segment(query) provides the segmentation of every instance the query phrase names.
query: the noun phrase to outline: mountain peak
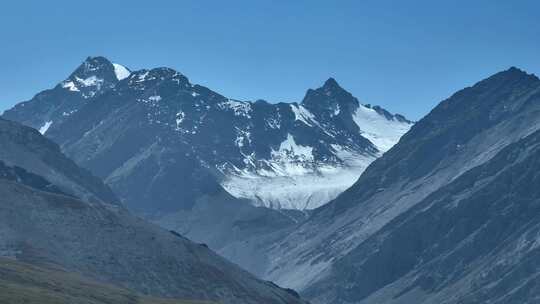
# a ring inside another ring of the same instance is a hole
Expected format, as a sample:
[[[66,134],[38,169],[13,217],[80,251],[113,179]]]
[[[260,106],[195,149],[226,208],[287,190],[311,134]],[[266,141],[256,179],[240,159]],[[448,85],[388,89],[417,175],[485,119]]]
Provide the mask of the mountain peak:
[[[334,78],[330,77],[325,82],[323,86],[323,88],[341,88],[337,82]]]
[[[336,95],[348,94],[350,95],[351,94],[344,89],[343,89],[334,78],[330,77],[324,83],[322,87],[318,89],[323,91],[325,95],[329,96]]]
[[[507,81],[513,79],[519,79],[527,81],[537,81],[539,80],[537,76],[533,74],[530,74],[525,71],[514,66],[512,66],[506,70],[502,71],[491,76],[479,82],[480,83],[490,82]]]
[[[359,105],[358,100],[350,93],[341,87],[334,78],[330,77],[324,82],[323,86],[315,90],[311,89],[308,90],[302,102],[303,105],[314,111],[322,113],[322,112],[335,113],[339,112],[338,109],[341,109],[351,111],[355,110]]]
[[[112,64],[110,60],[103,56],[89,56],[85,59],[84,63],[95,64]]]
[[[104,57],[100,56],[93,57],[89,56],[68,78],[59,84],[59,88],[66,90],[79,93],[85,98],[93,97],[104,89],[111,88],[118,82],[118,78],[115,67],[109,60]]]
[[[85,60],[72,74],[70,77],[76,76],[82,78],[86,78],[92,76],[100,76],[103,74],[114,74],[114,67],[112,63],[106,58],[101,56],[94,57],[90,56],[85,59]]]

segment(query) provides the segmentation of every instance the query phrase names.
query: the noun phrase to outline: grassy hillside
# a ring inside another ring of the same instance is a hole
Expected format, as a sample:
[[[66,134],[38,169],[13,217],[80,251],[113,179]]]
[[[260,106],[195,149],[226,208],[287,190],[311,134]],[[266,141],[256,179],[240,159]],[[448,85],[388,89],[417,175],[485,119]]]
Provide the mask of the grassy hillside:
[[[113,286],[100,283],[90,280],[74,273],[69,273],[54,267],[37,266],[0,257],[0,304],[80,304],[178,304],[211,304],[207,302],[203,302],[153,298],[141,296],[131,291]]]

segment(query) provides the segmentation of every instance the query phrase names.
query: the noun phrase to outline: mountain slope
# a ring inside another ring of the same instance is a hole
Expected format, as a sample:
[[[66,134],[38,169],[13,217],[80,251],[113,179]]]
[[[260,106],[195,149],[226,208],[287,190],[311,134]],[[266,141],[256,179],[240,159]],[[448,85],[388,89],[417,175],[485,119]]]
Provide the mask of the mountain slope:
[[[16,166],[22,168],[31,173],[42,176],[61,191],[75,196],[87,201],[99,201],[113,204],[117,204],[119,200],[105,184],[86,170],[80,168],[63,154],[57,145],[43,137],[36,130],[0,118],[0,143],[2,143],[2,149],[0,149],[0,160],[6,166],[11,167]]]
[[[26,168],[6,165],[12,159],[6,153],[0,159],[0,256],[14,258],[21,262],[59,265],[67,271],[79,273],[90,279],[112,284],[146,294],[156,296],[217,301],[224,303],[304,303],[295,292],[279,288],[273,283],[260,280],[214,253],[204,245],[194,243],[177,233],[165,230],[134,216],[123,207],[96,200],[83,201],[72,195],[67,195],[43,176],[30,172],[31,164],[40,163],[42,153],[25,154]],[[25,136],[19,136],[17,144],[23,147],[32,147],[31,151],[44,151],[51,153],[56,146],[33,129],[11,122],[0,125],[0,133],[5,134],[30,132]],[[0,137],[2,147],[10,146],[11,137]],[[55,159],[63,159],[57,149]]]
[[[288,103],[271,104],[265,101],[247,102],[230,99],[199,85],[192,85],[185,76],[168,68],[135,71],[122,80],[115,82],[112,64],[101,57],[88,59],[75,73],[53,90],[64,97],[59,98],[40,93],[33,99],[5,112],[4,117],[38,128],[48,125],[47,135],[61,145],[63,150],[79,164],[103,178],[121,197],[130,208],[145,211],[176,211],[191,207],[198,197],[224,189],[235,197],[249,199],[256,205],[282,209],[313,209],[327,202],[352,184],[368,164],[394,144],[412,123],[399,115],[393,115],[381,108],[361,105],[356,98],[341,88],[334,79],[330,79],[318,90],[308,90],[302,103]],[[80,89],[74,92],[65,83],[75,83],[84,78],[98,79],[103,84],[86,94]],[[65,104],[70,104],[69,115],[60,116],[61,109]],[[72,94],[82,101],[73,102],[66,99]],[[154,200],[152,206],[147,206],[150,197]],[[201,179],[208,185],[201,189]],[[171,180],[182,181],[173,186]],[[76,75],[88,70],[82,77]]]
[[[459,92],[440,104],[424,118],[415,124],[409,132],[402,137],[399,143],[370,165],[355,184],[332,202],[316,210],[309,220],[296,228],[284,239],[270,249],[263,247],[260,254],[266,254],[270,263],[261,275],[276,281],[283,285],[301,290],[314,299],[329,300],[325,291],[314,287],[331,276],[333,267],[338,261],[367,240],[395,218],[421,202],[429,195],[473,168],[483,164],[507,146],[533,133],[540,128],[540,81],[533,75],[529,75],[515,68],[510,68]],[[347,271],[341,275],[347,283]]]
[[[340,303],[409,303],[413,300],[417,303],[535,303],[540,299],[539,279],[540,265],[540,187],[540,132],[536,132],[522,140],[508,146],[487,162],[466,172],[449,184],[441,188],[393,221],[337,262],[330,275],[322,282],[311,287],[307,293],[314,292],[320,296],[322,290],[327,294],[321,298],[330,298]]]
[[[161,299],[142,296],[128,290],[90,280],[77,274],[64,271],[55,267],[41,265],[39,266],[20,262],[12,259],[0,258],[0,303],[20,304],[69,304],[73,303],[82,304],[122,304],[126,303],[137,304],[210,304],[210,302],[189,301],[170,299]]]
[[[11,182],[0,180],[0,252],[2,256],[14,257],[23,262],[46,262],[60,265],[70,271],[79,272],[92,279],[111,283],[149,295],[189,299],[212,300],[228,303],[301,303],[302,301],[294,295],[268,282],[261,281],[222,258],[202,245],[195,244],[187,239],[159,228],[131,215],[127,211],[98,204],[88,204],[66,196],[39,191]]]

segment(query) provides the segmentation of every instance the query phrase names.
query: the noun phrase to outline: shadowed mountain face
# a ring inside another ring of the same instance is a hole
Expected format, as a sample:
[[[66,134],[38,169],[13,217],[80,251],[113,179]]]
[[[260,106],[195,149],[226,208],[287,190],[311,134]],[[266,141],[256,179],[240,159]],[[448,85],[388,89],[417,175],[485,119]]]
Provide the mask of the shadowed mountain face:
[[[540,79],[512,67],[459,92],[440,104],[402,137],[399,143],[370,165],[355,184],[332,202],[316,210],[310,218],[269,248],[256,243],[251,248],[263,247],[251,254],[267,256],[268,264],[265,271],[258,270],[260,275],[301,291],[316,303],[358,303],[371,297],[373,303],[384,303],[374,296],[383,295],[401,296],[387,285],[402,279],[403,275],[411,275],[417,264],[427,265],[427,259],[416,259],[425,246],[442,246],[435,243],[424,243],[425,239],[433,240],[443,236],[445,230],[437,231],[437,220],[424,218],[425,212],[420,212],[433,204],[432,196],[448,185],[468,176],[469,189],[454,192],[450,186],[444,192],[456,204],[473,196],[485,186],[484,182],[470,173],[495,160],[499,153],[540,129]],[[476,228],[464,231],[458,218],[470,211],[471,220],[488,221],[484,216],[489,216],[490,197],[480,205],[462,204],[462,213],[454,214],[455,219],[448,218],[447,229],[453,229],[464,234],[448,241],[443,245],[454,250],[460,247],[464,237],[474,238]],[[405,292],[403,285],[399,285],[404,297],[398,303],[416,302],[414,292],[430,294],[437,291],[418,285]],[[457,256],[454,267],[463,271],[472,265],[472,260]],[[404,216],[416,209],[415,225],[406,221],[414,219]],[[533,181],[522,180],[524,188],[536,186]],[[497,167],[492,173],[496,176],[508,168]],[[485,254],[495,254],[496,248],[487,246]],[[450,281],[438,282],[440,288],[450,286]],[[415,226],[407,232],[400,232],[408,224]],[[397,217],[406,222],[396,227]],[[515,203],[519,205],[521,194],[516,194]],[[440,252],[425,252],[425,254],[444,254],[442,247]],[[503,197],[506,190],[500,192],[495,195]],[[423,237],[422,230],[431,237]],[[393,242],[383,242],[387,238]],[[378,236],[379,242],[373,241]]]
[[[308,289],[307,294],[313,293],[322,299],[331,298],[340,303],[474,303],[536,303],[540,298],[540,242],[540,130],[508,146],[487,162],[466,172],[447,185],[442,187],[396,218],[336,263],[328,277]]]
[[[17,123],[5,120],[0,118],[0,160],[3,168],[14,167],[10,175],[14,179],[18,178],[23,180],[32,179],[31,183],[41,183],[45,187],[45,183],[29,177],[33,174],[43,176],[57,191],[72,195],[89,202],[101,202],[113,204],[118,204],[119,200],[105,184],[86,170],[80,168],[63,154],[57,145],[43,137],[39,132],[31,128],[23,126]]]
[[[107,203],[97,199],[83,201],[75,194],[66,195],[63,189],[72,190],[68,186],[76,185],[78,190],[87,190],[96,185],[85,180],[72,182],[69,177],[78,178],[87,174],[65,158],[59,151],[57,146],[34,130],[12,122],[0,123],[0,144],[3,149],[0,159],[0,256],[12,258],[25,263],[58,265],[67,271],[79,273],[90,279],[115,285],[141,293],[156,296],[217,301],[221,303],[304,303],[294,291],[283,290],[272,283],[259,280],[216,254],[203,245],[194,243],[178,234],[167,231],[132,215],[123,207]],[[15,145],[7,134],[19,134]],[[15,147],[21,152],[17,155],[8,154]],[[13,165],[22,155],[24,159],[21,165]],[[25,286],[31,289],[31,284],[23,283],[17,290]],[[52,181],[46,177],[63,177]],[[60,174],[37,175],[44,172]],[[89,181],[100,181],[92,177]],[[50,165],[42,168],[43,163]],[[11,288],[5,292],[14,292]]]
[[[18,121],[40,130],[61,145],[62,149],[79,164],[89,169],[107,182],[130,208],[143,212],[173,212],[193,208],[198,198],[209,195],[221,196],[224,190],[235,197],[247,199],[257,206],[305,210],[315,208],[329,201],[353,183],[368,164],[398,141],[400,136],[410,128],[411,122],[399,115],[393,115],[378,107],[365,106],[330,78],[320,89],[308,91],[302,103],[287,103],[271,104],[264,101],[248,102],[229,99],[201,86],[191,84],[185,76],[169,68],[136,71],[119,77],[115,72],[114,65],[102,57],[89,58],[67,79],[51,90],[40,93],[30,101],[24,102],[5,112],[4,118]]]

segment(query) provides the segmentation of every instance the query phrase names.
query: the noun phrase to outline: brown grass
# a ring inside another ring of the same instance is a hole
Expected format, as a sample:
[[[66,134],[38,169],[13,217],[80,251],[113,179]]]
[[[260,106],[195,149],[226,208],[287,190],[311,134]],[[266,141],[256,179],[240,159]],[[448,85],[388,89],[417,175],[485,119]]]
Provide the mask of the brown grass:
[[[88,279],[78,274],[68,272],[52,267],[38,266],[0,257],[0,304],[119,304],[211,304],[207,302],[154,298],[142,296],[129,290],[106,284],[96,282]]]

